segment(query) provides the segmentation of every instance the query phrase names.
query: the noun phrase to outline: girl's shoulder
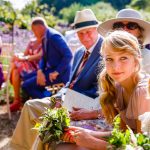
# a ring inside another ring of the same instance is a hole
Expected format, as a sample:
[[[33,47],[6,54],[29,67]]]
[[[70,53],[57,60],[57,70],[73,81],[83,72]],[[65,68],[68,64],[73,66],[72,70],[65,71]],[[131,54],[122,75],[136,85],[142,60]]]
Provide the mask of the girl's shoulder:
[[[150,104],[149,89],[149,82],[150,76],[148,75],[146,75],[142,78],[141,79],[137,85],[133,94],[133,96],[130,103],[130,105],[131,103],[130,108],[132,107],[132,112],[134,112],[133,114],[135,115],[132,115],[136,118],[140,115],[144,113],[145,112],[150,111]]]
[[[137,92],[141,92],[142,90],[146,91],[145,90],[147,91],[149,87],[149,85],[150,75],[148,74],[142,74],[142,76],[139,81],[136,87],[135,91]]]

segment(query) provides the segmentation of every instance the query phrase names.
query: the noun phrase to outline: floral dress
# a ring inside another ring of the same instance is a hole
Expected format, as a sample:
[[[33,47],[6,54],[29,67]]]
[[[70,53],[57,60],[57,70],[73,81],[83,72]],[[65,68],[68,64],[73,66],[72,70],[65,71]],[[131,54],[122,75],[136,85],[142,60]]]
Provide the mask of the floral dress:
[[[21,76],[24,76],[26,74],[32,73],[32,72],[37,70],[38,68],[38,64],[39,60],[32,61],[24,60],[22,61],[15,61],[15,64],[18,69],[19,72]],[[38,54],[42,49],[42,44],[39,44],[35,49],[34,46],[35,41],[31,41],[28,46],[27,53],[27,55],[31,56],[32,55]]]

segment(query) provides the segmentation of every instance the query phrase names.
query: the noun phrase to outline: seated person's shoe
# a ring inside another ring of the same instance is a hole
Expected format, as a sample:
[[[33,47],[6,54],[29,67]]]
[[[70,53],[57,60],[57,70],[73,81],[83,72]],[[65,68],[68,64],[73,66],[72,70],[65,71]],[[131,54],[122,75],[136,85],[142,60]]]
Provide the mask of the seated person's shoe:
[[[20,110],[21,104],[20,100],[15,100],[10,106],[10,110],[11,112],[15,111]]]

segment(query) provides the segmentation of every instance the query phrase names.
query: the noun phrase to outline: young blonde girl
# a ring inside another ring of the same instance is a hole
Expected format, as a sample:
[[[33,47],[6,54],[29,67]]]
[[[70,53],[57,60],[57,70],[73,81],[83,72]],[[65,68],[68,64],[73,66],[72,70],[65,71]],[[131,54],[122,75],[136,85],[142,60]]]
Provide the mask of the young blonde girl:
[[[100,101],[102,107],[102,111],[108,123],[112,123],[113,120],[116,115],[119,114],[121,115],[121,119],[124,125],[123,128],[127,125],[132,128],[134,132],[141,132],[141,127],[140,122],[137,117],[145,112],[150,111],[150,99],[148,96],[149,82],[149,76],[145,74],[142,74],[141,69],[141,54],[137,38],[129,33],[124,31],[115,31],[111,33],[104,39],[103,44],[101,49],[101,53],[103,57],[104,63],[104,68],[99,77],[99,85],[102,89]],[[76,127],[69,127],[69,133],[64,134],[64,141],[71,141],[77,143],[74,146],[75,149],[84,149],[105,150],[107,146],[107,142],[101,139],[105,136],[109,136],[112,132],[105,132],[91,131]],[[67,145],[64,149],[67,150]],[[62,148],[61,146],[57,149]]]
[[[101,52],[104,58],[105,67],[100,75],[99,82],[102,89],[101,100],[102,109],[107,121],[111,124],[116,114],[120,113],[122,122],[128,125],[136,132],[140,131],[140,123],[138,120],[138,116],[142,114],[147,111],[150,111],[150,102],[147,97],[148,87],[148,82],[149,78],[148,75],[141,73],[141,53],[137,39],[129,33],[122,31],[115,31],[108,36],[105,40],[102,47]]]

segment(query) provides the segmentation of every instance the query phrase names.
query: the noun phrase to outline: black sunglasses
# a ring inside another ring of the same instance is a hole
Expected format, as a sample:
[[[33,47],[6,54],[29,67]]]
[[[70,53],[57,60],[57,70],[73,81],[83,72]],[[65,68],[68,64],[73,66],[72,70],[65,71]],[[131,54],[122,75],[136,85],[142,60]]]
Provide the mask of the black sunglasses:
[[[130,30],[134,30],[138,28],[140,29],[140,27],[137,23],[133,22],[129,22],[126,24],[125,24],[121,22],[117,22],[113,24],[113,30],[118,29],[123,29],[125,27]]]

